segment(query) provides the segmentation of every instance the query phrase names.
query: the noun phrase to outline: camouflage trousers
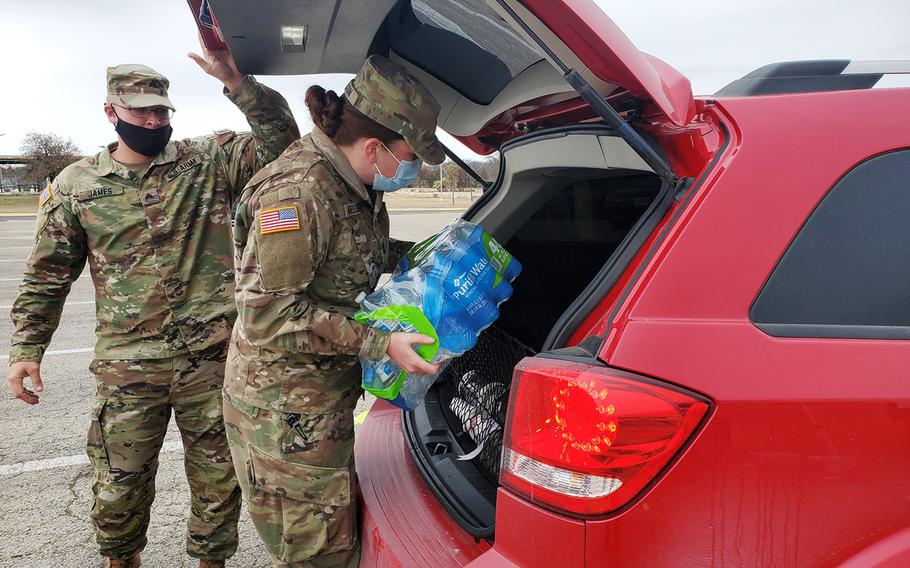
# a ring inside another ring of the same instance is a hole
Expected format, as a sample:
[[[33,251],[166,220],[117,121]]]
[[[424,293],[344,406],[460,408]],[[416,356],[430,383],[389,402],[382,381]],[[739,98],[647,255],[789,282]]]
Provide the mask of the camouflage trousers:
[[[191,492],[191,501],[186,550],[192,557],[220,559],[233,556],[238,544],[237,526],[240,509],[240,492],[232,464],[223,426],[221,392],[224,373],[226,346],[221,344],[196,353],[155,360],[95,360],[90,367],[96,378],[96,392],[86,450],[95,470],[93,485],[94,500],[91,515],[101,556],[126,559],[145,548],[151,507],[155,494],[155,480],[158,458],[173,408],[185,452],[185,469]]]
[[[357,526],[356,477],[353,461],[354,424],[353,413],[359,390],[352,390],[350,396],[341,396],[333,412],[312,415],[269,411],[224,396],[224,414],[227,433],[234,462],[252,520],[271,557],[274,568],[357,568],[360,556]]]

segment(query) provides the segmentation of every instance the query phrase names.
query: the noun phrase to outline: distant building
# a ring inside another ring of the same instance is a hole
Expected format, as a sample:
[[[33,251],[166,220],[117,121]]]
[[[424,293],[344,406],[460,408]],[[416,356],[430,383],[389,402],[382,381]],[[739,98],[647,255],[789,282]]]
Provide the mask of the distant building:
[[[3,193],[20,192],[33,192],[38,190],[38,184],[27,182],[25,179],[28,171],[28,167],[23,165],[0,165],[0,189]]]

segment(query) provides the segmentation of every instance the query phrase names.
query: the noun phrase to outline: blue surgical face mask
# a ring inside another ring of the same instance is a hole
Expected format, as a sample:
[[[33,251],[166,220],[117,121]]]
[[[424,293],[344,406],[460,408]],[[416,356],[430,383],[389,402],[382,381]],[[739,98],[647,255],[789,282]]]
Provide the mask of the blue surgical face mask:
[[[407,161],[398,160],[386,146],[380,142],[393,158],[399,163],[394,177],[390,178],[383,175],[376,164],[373,164],[377,172],[374,176],[372,189],[377,191],[392,192],[408,186],[416,180],[419,174],[422,164],[422,160],[418,159]]]

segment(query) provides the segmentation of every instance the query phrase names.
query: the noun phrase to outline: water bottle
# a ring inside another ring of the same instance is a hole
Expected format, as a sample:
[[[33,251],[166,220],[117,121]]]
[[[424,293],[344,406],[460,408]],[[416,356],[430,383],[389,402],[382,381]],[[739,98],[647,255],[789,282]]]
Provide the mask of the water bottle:
[[[499,274],[499,278],[494,278],[491,286],[492,290],[499,288],[499,282],[512,282],[521,271],[521,264],[498,243],[492,236],[487,233],[478,225],[462,222],[458,231],[452,233],[459,236],[459,240],[453,243],[453,255],[457,258],[461,258],[470,250],[477,254],[485,256],[490,262],[494,271]],[[496,297],[501,298],[500,303],[511,296],[511,287],[507,287],[508,292],[499,292]]]
[[[474,289],[471,285],[467,271],[458,263],[452,262],[450,257],[441,257],[446,259],[444,263],[436,264],[431,273],[440,281],[443,300],[442,309],[437,327],[442,348],[454,355],[460,355],[472,347],[476,343],[475,328],[469,318],[468,307],[473,299]]]
[[[458,262],[453,263],[446,280],[446,291],[449,308],[446,312],[446,317],[458,320],[465,336],[461,338],[461,342],[457,348],[459,354],[473,347],[480,332],[494,322],[498,317],[498,303],[492,296],[489,289],[495,276],[490,262],[476,246],[464,249]]]
[[[502,275],[502,280],[509,282],[513,281],[521,271],[521,264],[496,241],[493,237],[484,232],[481,238],[485,252],[493,264],[495,270]]]

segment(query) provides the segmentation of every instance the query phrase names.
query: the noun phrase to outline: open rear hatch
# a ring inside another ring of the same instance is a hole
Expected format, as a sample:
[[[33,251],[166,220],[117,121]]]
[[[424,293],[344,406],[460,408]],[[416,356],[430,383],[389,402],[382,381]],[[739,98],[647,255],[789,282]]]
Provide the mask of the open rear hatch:
[[[639,51],[592,0],[319,0],[302,3],[297,0],[269,0],[261,3],[244,0],[205,0],[241,71],[252,74],[355,73],[369,54],[381,54],[401,61],[420,77],[441,103],[440,127],[480,153],[491,153],[508,140],[538,129],[601,119],[602,109],[591,108],[592,97],[609,102],[610,108],[621,114],[678,127],[689,123],[695,112],[689,81],[666,63]],[[585,84],[593,93],[578,95]]]

